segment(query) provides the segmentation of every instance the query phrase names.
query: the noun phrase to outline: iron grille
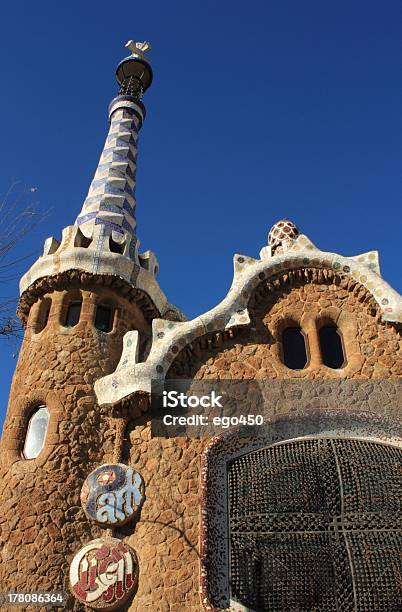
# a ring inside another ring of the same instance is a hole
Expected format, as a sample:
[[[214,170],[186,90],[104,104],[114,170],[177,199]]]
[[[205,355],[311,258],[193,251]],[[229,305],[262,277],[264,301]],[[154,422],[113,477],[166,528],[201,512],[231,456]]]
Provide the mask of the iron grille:
[[[399,612],[402,608],[401,575],[401,450],[393,446],[361,440],[321,438],[279,444],[241,456],[229,464],[228,473],[230,532],[230,557],[231,597],[252,610],[274,612]]]

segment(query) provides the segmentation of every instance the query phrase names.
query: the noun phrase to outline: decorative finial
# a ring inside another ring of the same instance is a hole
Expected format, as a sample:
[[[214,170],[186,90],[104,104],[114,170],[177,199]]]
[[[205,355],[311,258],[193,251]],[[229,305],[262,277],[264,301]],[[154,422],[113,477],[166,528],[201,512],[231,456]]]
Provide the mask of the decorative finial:
[[[143,58],[144,58],[144,53],[147,51],[151,50],[151,44],[147,41],[140,42],[136,42],[132,40],[129,40],[126,44],[125,46],[131,51],[133,56],[137,56]]]
[[[125,46],[131,51],[131,55],[125,58],[117,67],[116,76],[118,82],[120,86],[119,95],[130,96],[135,98],[141,100],[144,93],[150,86],[153,78],[151,65],[149,60],[145,53],[151,49],[151,45],[148,41],[138,42],[129,40]]]
[[[286,219],[282,219],[273,225],[268,236],[268,243],[271,248],[271,254],[279,254],[284,252],[293,242],[299,235],[299,231],[294,223]]]

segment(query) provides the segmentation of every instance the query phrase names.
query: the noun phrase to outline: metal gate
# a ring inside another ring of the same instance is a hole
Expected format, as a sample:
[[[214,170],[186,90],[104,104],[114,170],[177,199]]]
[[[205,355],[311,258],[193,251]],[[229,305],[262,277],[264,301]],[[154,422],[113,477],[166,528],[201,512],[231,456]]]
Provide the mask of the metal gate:
[[[280,612],[398,612],[402,611],[401,522],[401,450],[393,446],[354,439],[320,438],[279,444],[241,456],[229,464],[228,477],[230,532],[230,574],[232,599],[256,611]]]

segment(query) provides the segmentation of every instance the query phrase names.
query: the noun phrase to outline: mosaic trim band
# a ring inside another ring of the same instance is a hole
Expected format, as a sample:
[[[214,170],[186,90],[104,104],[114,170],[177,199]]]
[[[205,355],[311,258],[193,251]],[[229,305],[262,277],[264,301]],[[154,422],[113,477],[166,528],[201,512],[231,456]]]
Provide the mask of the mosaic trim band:
[[[250,321],[247,306],[251,294],[263,280],[267,281],[276,274],[309,267],[342,273],[366,288],[378,305],[384,321],[402,322],[402,298],[379,274],[378,255],[375,251],[353,257],[344,257],[334,253],[321,252],[305,235],[300,235],[279,254],[271,255],[271,247],[263,247],[260,260],[240,255],[234,256],[234,277],[231,288],[222,302],[206,313],[190,321],[184,322],[172,322],[154,318],[152,326],[153,335],[151,351],[146,362],[138,364],[136,358],[138,338],[135,332],[128,332],[125,336],[122,356],[115,372],[98,380],[95,384],[95,391],[100,404],[114,403],[133,393],[140,391],[151,393],[151,380],[163,380],[178,353],[187,345],[197,338],[210,332],[226,330],[235,327],[248,325]]]

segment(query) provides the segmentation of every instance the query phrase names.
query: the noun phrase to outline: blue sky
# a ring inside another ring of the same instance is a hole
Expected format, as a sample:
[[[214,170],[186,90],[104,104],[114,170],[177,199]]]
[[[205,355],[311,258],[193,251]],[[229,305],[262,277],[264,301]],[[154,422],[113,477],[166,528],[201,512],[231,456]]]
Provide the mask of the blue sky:
[[[124,44],[129,38],[151,40],[154,82],[144,99],[148,115],[141,133],[137,180],[137,218],[141,250],[153,249],[160,262],[159,282],[171,300],[191,317],[213,306],[224,297],[232,279],[232,257],[235,252],[257,257],[272,224],[281,217],[291,218],[321,249],[351,255],[378,248],[383,276],[395,288],[401,290],[398,262],[401,215],[401,114],[402,6],[399,1],[345,0],[330,3],[316,0],[238,1],[152,1],[115,3],[100,1],[58,3],[46,1],[1,3],[0,14],[2,25],[0,63],[2,79],[0,193],[5,192],[14,180],[39,189],[32,197],[42,211],[52,209],[50,216],[18,248],[16,255],[33,254],[19,268],[17,276],[39,255],[46,236],[60,237],[62,227],[72,224],[81,207],[98,160],[107,129],[107,105],[117,91],[113,71],[125,54]],[[0,423],[4,416],[16,352],[14,344],[0,339],[2,374],[0,386]],[[2,296],[17,296],[17,279],[0,287]]]

